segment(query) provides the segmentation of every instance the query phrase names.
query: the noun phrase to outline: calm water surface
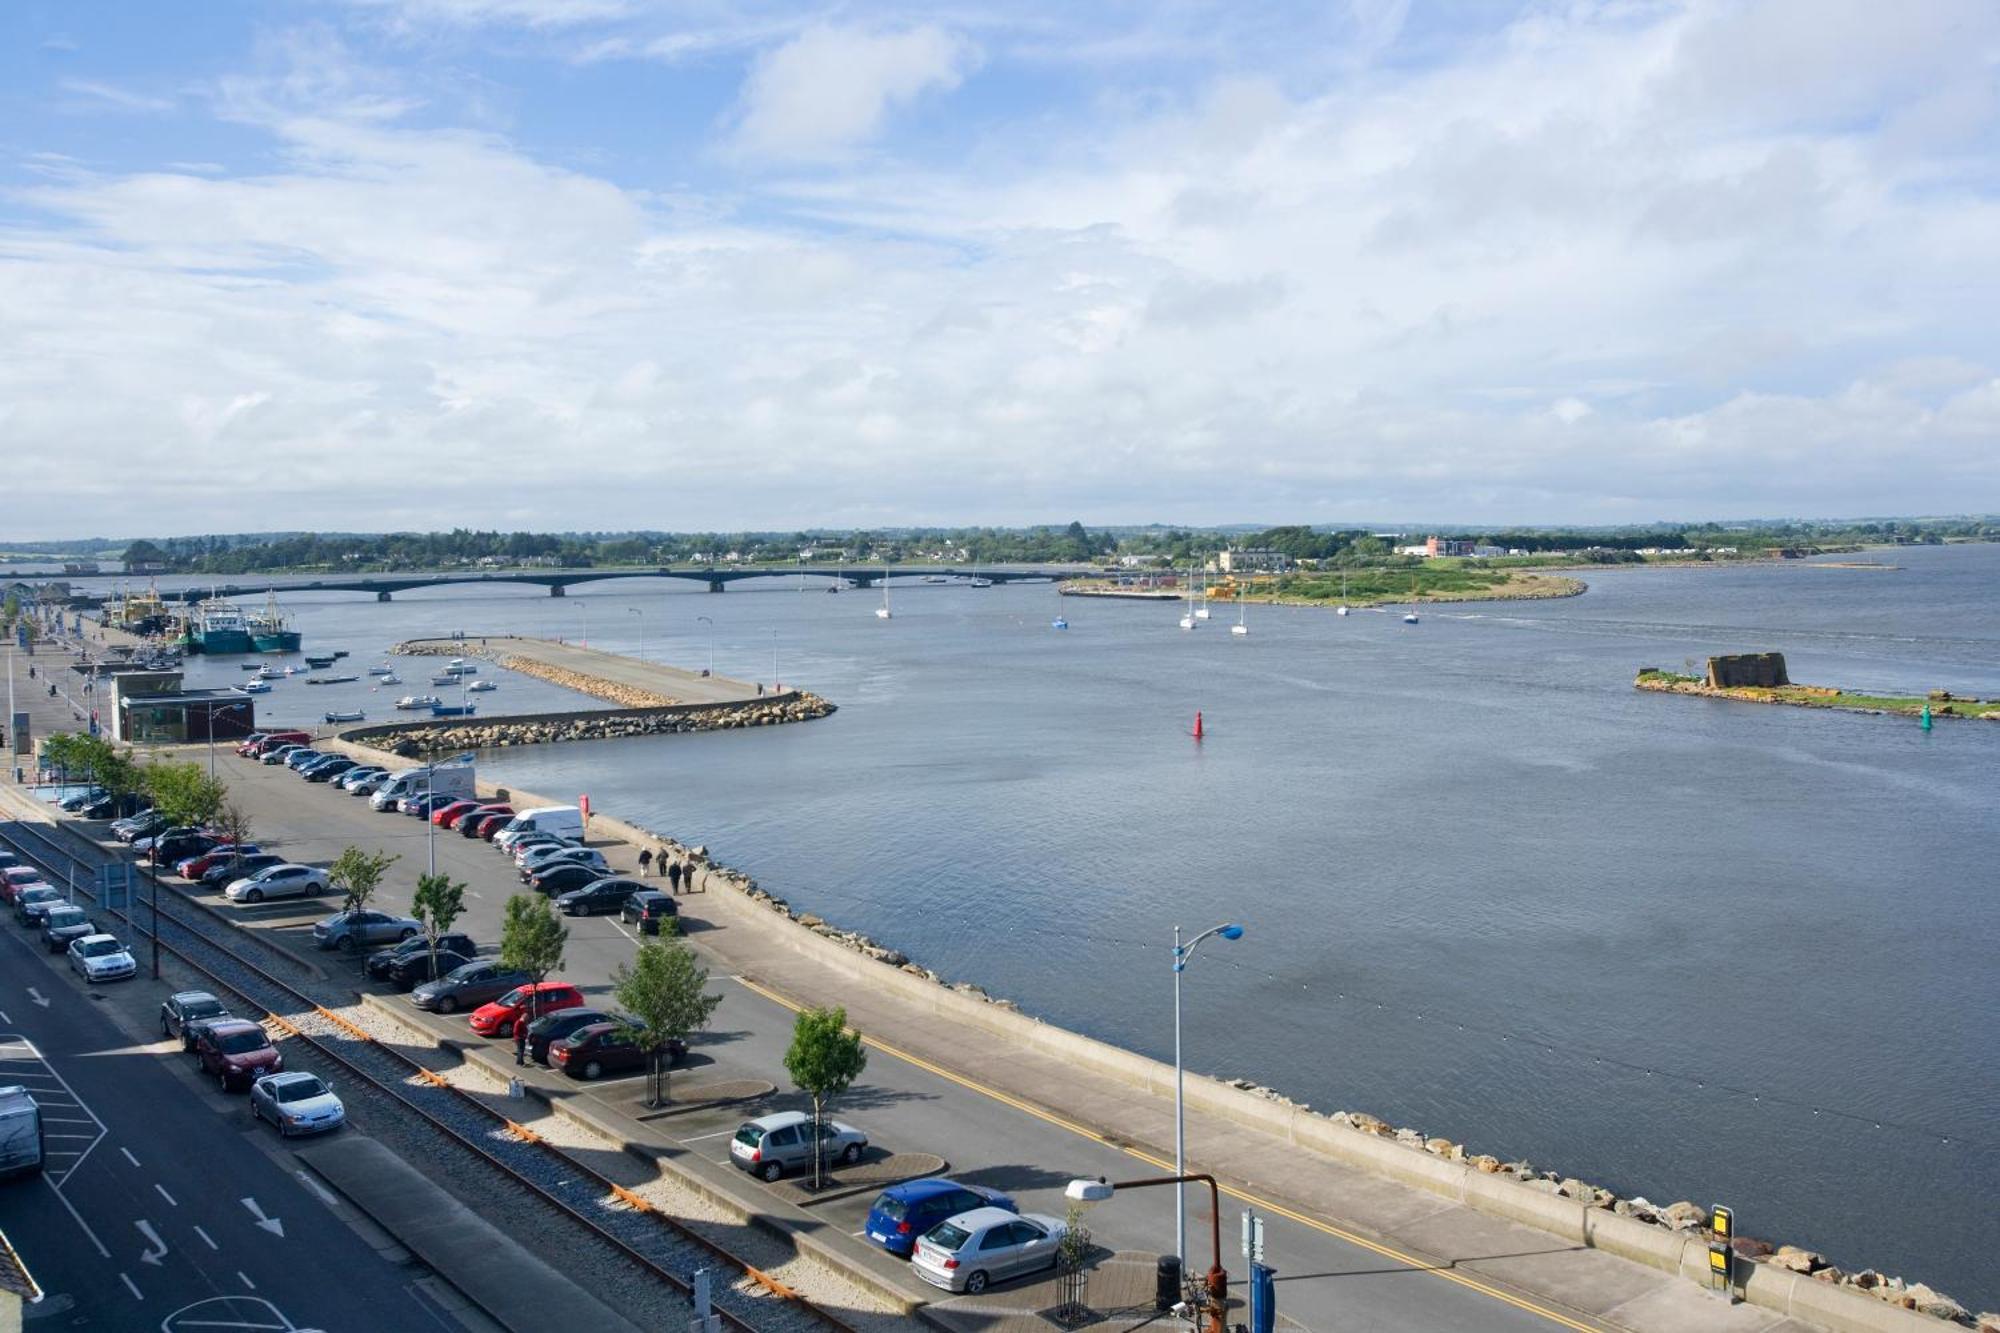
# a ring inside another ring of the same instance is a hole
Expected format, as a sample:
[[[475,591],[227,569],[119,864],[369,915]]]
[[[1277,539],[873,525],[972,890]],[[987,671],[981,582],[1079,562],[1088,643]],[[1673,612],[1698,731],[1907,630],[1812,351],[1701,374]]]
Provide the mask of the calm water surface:
[[[893,621],[875,619],[875,595],[766,588],[711,596],[671,581],[599,584],[554,601],[537,590],[435,589],[382,605],[327,593],[290,599],[312,648],[349,647],[357,670],[397,637],[459,629],[557,634],[701,666],[713,635],[718,670],[752,679],[801,682],[842,706],[811,726],[496,753],[487,774],[547,794],[588,791],[600,807],[703,844],[780,895],[1059,1022],[1156,1056],[1170,1056],[1170,927],[1242,921],[1243,941],[1207,944],[1187,977],[1190,1066],[1273,1085],[1320,1108],[1349,1107],[1655,1199],[1734,1203],[1743,1230],[1931,1282],[1975,1306],[2000,1304],[2000,973],[1995,967],[1998,724],[1939,724],[1692,700],[1633,691],[1633,670],[1729,651],[1783,650],[1795,679],[1871,688],[2000,694],[2000,546],[1883,552],[1896,572],[1785,566],[1597,573],[1583,598],[1428,610],[1415,628],[1388,614],[1251,608],[1249,637],[1227,634],[1228,611],[1190,635],[1171,606],[1068,600],[1069,632],[1049,628],[1058,600],[1048,587],[899,589]],[[262,718],[384,703],[361,687],[292,686],[259,703]],[[505,675],[484,712],[577,706],[563,690]]]

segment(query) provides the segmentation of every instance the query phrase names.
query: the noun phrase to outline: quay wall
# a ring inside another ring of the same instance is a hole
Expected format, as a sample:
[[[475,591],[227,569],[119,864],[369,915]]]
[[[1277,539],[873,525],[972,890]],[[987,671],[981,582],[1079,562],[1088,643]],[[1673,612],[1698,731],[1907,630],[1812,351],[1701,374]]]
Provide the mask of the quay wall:
[[[420,717],[411,721],[373,724],[340,733],[341,739],[391,753],[391,760],[421,755],[433,744],[441,748],[504,748],[522,745],[763,726],[816,719],[837,711],[829,701],[804,691],[791,691],[731,703],[682,703],[623,708],[457,718]]]

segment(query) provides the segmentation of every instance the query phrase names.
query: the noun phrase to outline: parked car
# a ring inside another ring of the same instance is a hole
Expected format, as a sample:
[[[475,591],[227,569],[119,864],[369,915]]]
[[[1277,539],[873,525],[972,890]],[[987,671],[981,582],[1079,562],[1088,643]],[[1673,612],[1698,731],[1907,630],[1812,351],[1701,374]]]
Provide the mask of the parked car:
[[[316,867],[295,863],[282,863],[260,870],[249,876],[231,882],[223,892],[230,901],[256,903],[272,898],[319,895],[328,891],[329,885],[326,871]]]
[[[269,733],[261,732],[252,732],[235,746],[235,753],[242,757],[252,757],[256,752],[258,747]]]
[[[937,1224],[917,1240],[911,1270],[920,1278],[949,1291],[979,1294],[991,1283],[1054,1266],[1067,1225],[1060,1219],[1040,1214],[1019,1215],[1000,1208],[979,1207]]]
[[[375,766],[357,766],[336,777],[333,783],[336,787],[349,792],[355,791],[358,783],[379,777],[386,777],[388,770]]]
[[[99,933],[85,936],[72,941],[67,951],[71,967],[89,983],[130,978],[137,973],[136,961],[116,938],[108,934]]]
[[[118,797],[106,795],[83,807],[77,812],[80,818],[87,820],[109,820],[121,812],[121,808],[129,808],[133,800],[129,797]]]
[[[515,816],[510,806],[479,819],[474,831],[474,835],[490,843],[497,835]]]
[[[295,772],[302,771],[307,765],[327,756],[322,752],[307,746],[300,746],[284,756],[281,762],[286,767]]]
[[[61,891],[47,885],[32,885],[22,888],[14,903],[18,923],[39,930],[48,910],[53,906],[67,901]]]
[[[584,1005],[584,996],[574,984],[560,981],[545,981],[522,985],[479,1007],[469,1016],[472,1031],[484,1036],[513,1036],[517,1025],[525,1026],[536,1016]]]
[[[157,836],[149,844],[139,843],[145,860],[156,866],[169,867],[184,859],[212,850],[221,840],[218,835],[199,829],[178,829]]]
[[[602,1021],[581,1028],[550,1044],[548,1052],[549,1067],[584,1081],[594,1081],[608,1074],[642,1071],[646,1068],[646,1056],[642,1048],[630,1038],[624,1025],[615,1021]],[[685,1044],[675,1039],[669,1042],[664,1054],[667,1065],[676,1064],[686,1056]]]
[[[260,1076],[283,1072],[283,1057],[260,1024],[244,1018],[211,1020],[198,1029],[192,1050],[203,1072],[215,1076],[224,1092],[247,1086]]]
[[[294,745],[301,747],[309,745],[312,739],[310,732],[297,730],[271,732],[258,746],[258,758],[265,758],[273,753]]]
[[[531,860],[565,851],[581,849],[585,846],[581,840],[550,833],[532,833],[511,841],[504,852],[518,868],[527,866]]]
[[[0,849],[0,871],[16,867],[21,864],[19,856],[11,851]]]
[[[69,904],[63,904],[49,908],[43,919],[42,938],[50,953],[63,953],[74,940],[99,932],[82,907]]]
[[[15,905],[20,895],[27,887],[47,885],[36,867],[16,865],[0,871],[0,899],[10,906]]]
[[[459,799],[434,809],[429,816],[431,823],[440,828],[448,829],[454,827],[460,817],[473,810],[482,807],[479,801]]]
[[[461,835],[468,838],[491,836],[486,830],[490,826],[495,831],[515,814],[511,805],[500,803],[485,805],[460,817],[457,828]]]
[[[526,881],[529,888],[537,892],[557,897],[588,886],[605,877],[603,872],[593,866],[580,864],[559,862],[536,873]]]
[[[56,803],[59,809],[72,814],[108,794],[104,788],[93,785],[63,795]]]
[[[643,935],[656,935],[660,933],[663,923],[678,918],[678,905],[668,894],[657,890],[639,889],[626,898],[618,909],[621,922],[637,925]]]
[[[413,939],[420,935],[423,924],[412,917],[398,916],[369,909],[339,912],[315,924],[312,932],[316,946],[322,950],[339,949],[350,952],[362,947]]]
[[[260,846],[254,843],[235,844],[224,841],[209,850],[183,859],[175,864],[175,872],[183,878],[195,881],[201,880],[211,868],[227,864],[234,858],[261,852]]]
[[[582,915],[605,914],[619,911],[630,897],[641,887],[631,880],[615,878],[600,878],[584,887],[562,893],[555,900],[556,907],[565,915]]]
[[[503,968],[494,960],[475,960],[455,969],[441,978],[416,986],[411,994],[412,1002],[420,1009],[447,1014],[469,1007],[476,1007],[507,993],[518,986],[532,981],[532,976],[523,970]]]
[[[421,934],[414,937],[403,939],[391,947],[374,951],[364,960],[364,971],[369,978],[377,980],[394,980],[396,966],[417,954],[428,954],[430,946],[429,940]],[[469,935],[459,932],[440,934],[437,951],[464,954],[468,959],[476,953],[476,946]]]
[[[446,793],[438,792],[420,791],[399,798],[396,805],[397,812],[403,815],[420,818],[426,817],[431,809],[448,803],[455,798]]]
[[[810,1167],[813,1159],[814,1124],[810,1115],[797,1111],[776,1113],[744,1122],[732,1138],[730,1148],[732,1164],[769,1182],[778,1180],[789,1170]],[[869,1140],[863,1132],[840,1121],[828,1119],[819,1123],[820,1154],[823,1161],[857,1162],[865,1151]]]
[[[344,1125],[344,1106],[331,1087],[315,1075],[303,1070],[269,1074],[256,1078],[250,1089],[249,1105],[253,1118],[270,1122],[283,1138],[298,1134],[328,1132]]]
[[[165,817],[149,809],[132,816],[112,822],[111,829],[114,837],[123,842],[130,843],[158,832],[166,827]]]
[[[307,748],[303,743],[290,742],[277,746],[264,749],[259,757],[264,765],[278,765],[286,763],[291,754]]]
[[[385,768],[356,778],[350,773],[347,780],[343,785],[350,794],[360,797],[370,796],[393,777],[392,773]]]
[[[544,1065],[550,1064],[549,1050],[551,1043],[562,1039],[582,1028],[594,1024],[618,1021],[614,1014],[587,1006],[580,1006],[542,1015],[531,1023],[528,1030],[527,1053],[531,1060]]]
[[[428,951],[421,951],[397,964],[388,979],[400,989],[407,992],[438,979],[446,977],[459,968],[479,960],[475,950],[440,949],[434,960]]]
[[[224,889],[235,880],[251,876],[264,869],[285,863],[285,857],[272,853],[255,852],[243,855],[240,859],[221,861],[204,874],[199,883],[205,887],[220,891]]]
[[[303,773],[305,780],[311,783],[327,783],[357,766],[355,761],[344,756],[339,756],[313,765]]]
[[[599,850],[588,848],[567,848],[528,858],[529,862],[520,869],[519,874],[524,883],[540,871],[559,865],[575,864],[595,869],[600,877],[611,874],[608,862]]]
[[[163,1038],[180,1037],[184,1050],[191,1050],[193,1042],[192,1027],[198,1023],[230,1016],[225,1005],[214,994],[204,991],[194,990],[174,993],[162,1002],[160,1010],[160,1031]]]
[[[927,1178],[893,1185],[877,1196],[864,1222],[863,1233],[868,1241],[899,1257],[910,1257],[918,1238],[939,1223],[979,1208],[997,1208],[1011,1214],[1019,1211],[1014,1199],[998,1191],[941,1178]]]

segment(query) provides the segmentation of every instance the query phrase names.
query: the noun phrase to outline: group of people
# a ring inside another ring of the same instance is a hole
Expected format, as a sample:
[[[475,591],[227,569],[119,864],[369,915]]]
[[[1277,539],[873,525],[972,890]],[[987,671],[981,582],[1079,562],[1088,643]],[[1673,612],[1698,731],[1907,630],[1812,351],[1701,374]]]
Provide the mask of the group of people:
[[[696,869],[692,862],[684,863],[671,860],[664,846],[656,856],[652,849],[642,847],[638,859],[639,874],[642,878],[652,874],[655,866],[662,867],[661,873],[668,879],[671,892],[676,894],[694,891]]]

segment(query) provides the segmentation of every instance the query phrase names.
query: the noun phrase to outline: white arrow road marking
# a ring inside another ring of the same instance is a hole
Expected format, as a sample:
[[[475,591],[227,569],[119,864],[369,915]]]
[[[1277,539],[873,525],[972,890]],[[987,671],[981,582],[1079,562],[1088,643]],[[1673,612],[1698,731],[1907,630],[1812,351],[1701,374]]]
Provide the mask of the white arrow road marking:
[[[38,1006],[46,1008],[50,1005],[51,1001],[40,993],[37,989],[31,987],[26,990],[30,997]]]
[[[169,1252],[168,1247],[148,1221],[142,1220],[134,1224],[148,1243],[149,1248],[139,1256],[141,1262],[159,1266],[162,1260]]]
[[[256,1218],[256,1225],[276,1236],[282,1238],[284,1234],[282,1222],[279,1218],[267,1216],[255,1199],[246,1197],[239,1200]]]

